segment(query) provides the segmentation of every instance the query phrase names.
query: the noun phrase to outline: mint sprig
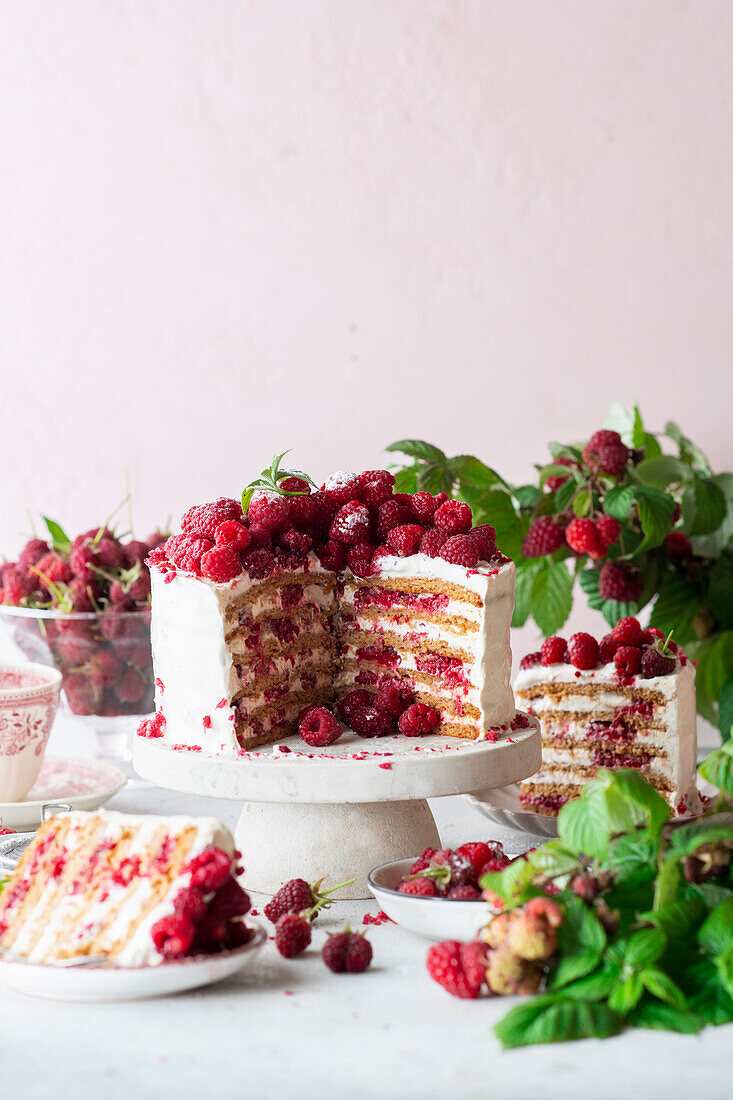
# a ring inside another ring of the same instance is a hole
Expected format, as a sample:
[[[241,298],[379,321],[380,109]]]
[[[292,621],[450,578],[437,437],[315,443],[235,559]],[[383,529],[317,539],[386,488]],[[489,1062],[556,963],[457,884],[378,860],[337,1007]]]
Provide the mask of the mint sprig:
[[[287,451],[273,457],[269,467],[262,470],[260,476],[248,484],[242,492],[242,511],[246,515],[253,494],[259,490],[265,490],[285,496],[296,496],[305,495],[300,491],[284,490],[280,483],[287,478],[296,477],[315,487],[315,483],[307,474],[300,470],[291,470],[281,469],[280,465],[285,455],[291,452]]]
[[[547,891],[564,908],[564,921],[558,932],[557,962],[548,975],[545,992],[511,1010],[494,1030],[506,1048],[589,1037],[604,1038],[630,1026],[694,1033],[706,1025],[733,1021],[733,828],[714,805],[694,819],[674,820],[657,791],[634,770],[600,770],[596,779],[584,786],[581,797],[565,806],[558,817],[558,838],[502,870],[482,877],[481,884],[513,907]],[[706,760],[700,771],[720,785],[722,800],[733,799],[733,748],[727,745]]]

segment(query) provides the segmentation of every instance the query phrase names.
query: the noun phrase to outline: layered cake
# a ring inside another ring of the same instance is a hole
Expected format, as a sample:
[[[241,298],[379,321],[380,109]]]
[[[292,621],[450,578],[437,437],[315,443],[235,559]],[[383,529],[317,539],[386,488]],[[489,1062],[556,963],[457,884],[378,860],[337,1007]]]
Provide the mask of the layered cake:
[[[568,800],[578,797],[585,782],[594,777],[599,768],[635,768],[662,794],[676,813],[698,812],[700,803],[696,785],[696,720],[694,667],[677,647],[653,629],[643,630],[636,619],[621,619],[612,632],[598,642],[589,634],[575,634],[568,643],[556,636],[546,640],[541,651],[524,657],[514,684],[517,704],[540,720],[543,766],[537,774],[520,784],[520,801],[537,812],[554,816]]]
[[[8,956],[44,964],[86,956],[106,955],[117,966],[134,967],[159,964],[167,959],[235,947],[247,942],[253,933],[241,919],[249,911],[249,898],[235,880],[236,853],[231,835],[215,818],[136,816],[104,811],[76,812],[51,818],[41,826],[0,895],[0,947]]]
[[[340,704],[342,717],[359,733],[368,734],[371,725],[364,718],[381,687],[393,685],[436,714],[431,730],[468,739],[496,738],[518,724],[510,681],[509,630],[513,607],[515,565],[496,549],[493,527],[473,526],[471,508],[444,495],[394,493],[394,477],[387,471],[334,474],[319,490],[304,476],[280,472],[276,461],[242,503],[224,498],[189,510],[181,521],[181,532],[151,554],[153,656],[156,681],[156,717],[141,728],[142,736],[163,736],[175,746],[214,753],[241,753],[292,734],[303,708],[316,704]],[[375,734],[390,728],[374,721]]]

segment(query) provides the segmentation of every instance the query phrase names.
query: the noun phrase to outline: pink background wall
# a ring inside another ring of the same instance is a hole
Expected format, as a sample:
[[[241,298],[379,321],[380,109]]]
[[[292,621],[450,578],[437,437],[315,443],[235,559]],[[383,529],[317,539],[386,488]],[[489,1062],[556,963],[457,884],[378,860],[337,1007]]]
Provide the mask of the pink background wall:
[[[124,494],[124,469],[130,469],[139,533],[198,500],[236,492],[278,450],[293,447],[295,460],[320,477],[331,469],[378,464],[383,445],[400,436],[420,435],[455,451],[475,451],[511,478],[525,478],[546,453],[546,440],[589,435],[613,399],[639,400],[652,427],[677,417],[720,467],[733,465],[730,431],[733,226],[733,7],[723,0],[477,1],[445,0],[263,0],[38,2],[4,6],[0,42],[0,322],[2,490],[0,549],[14,553],[29,510],[47,511],[75,529],[100,521]]]

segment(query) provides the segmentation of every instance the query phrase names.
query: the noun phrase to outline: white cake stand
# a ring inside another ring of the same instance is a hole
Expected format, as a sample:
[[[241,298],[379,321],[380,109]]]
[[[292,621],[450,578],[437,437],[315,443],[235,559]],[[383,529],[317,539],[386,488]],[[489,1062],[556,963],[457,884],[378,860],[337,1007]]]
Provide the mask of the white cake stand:
[[[356,877],[355,883],[338,894],[345,899],[368,899],[367,874],[373,867],[420,851],[428,845],[440,847],[438,832],[426,799],[501,787],[533,775],[541,766],[541,742],[538,722],[532,718],[530,726],[496,742],[463,740],[433,735],[413,739],[399,735],[364,740],[348,730],[336,744],[322,750],[309,749],[297,735],[234,759],[174,748],[161,740],[136,738],[133,761],[137,773],[155,784],[181,792],[245,802],[234,836],[243,856],[245,886],[254,891],[271,894],[292,876],[312,881],[325,876],[330,885]]]

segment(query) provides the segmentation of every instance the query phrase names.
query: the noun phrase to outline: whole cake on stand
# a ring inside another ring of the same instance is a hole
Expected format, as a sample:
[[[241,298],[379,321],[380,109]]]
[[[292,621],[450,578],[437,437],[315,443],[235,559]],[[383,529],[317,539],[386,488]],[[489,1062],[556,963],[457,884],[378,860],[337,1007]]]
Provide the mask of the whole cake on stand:
[[[318,490],[302,474],[279,470],[277,459],[239,502],[225,499],[190,509],[181,520],[181,532],[151,554],[153,656],[156,680],[156,717],[141,726],[134,756],[138,772],[163,786],[247,801],[237,830],[250,888],[270,891],[291,873],[301,874],[312,864],[316,872],[359,876],[353,896],[365,896],[365,872],[376,864],[437,842],[437,832],[424,798],[507,784],[532,774],[541,764],[537,721],[516,712],[510,681],[509,629],[513,606],[514,564],[497,550],[491,526],[473,526],[469,507],[440,495],[396,493],[390,472],[337,473]],[[315,752],[296,735],[307,707],[335,707],[348,729],[338,741]]]

